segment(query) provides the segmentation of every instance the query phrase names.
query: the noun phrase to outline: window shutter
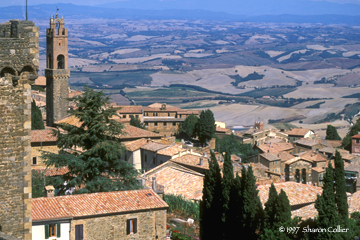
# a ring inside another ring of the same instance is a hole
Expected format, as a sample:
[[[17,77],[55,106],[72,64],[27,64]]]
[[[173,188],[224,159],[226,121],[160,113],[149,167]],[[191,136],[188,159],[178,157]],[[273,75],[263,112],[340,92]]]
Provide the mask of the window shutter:
[[[45,225],[45,239],[49,239],[49,225]]]
[[[59,222],[57,225],[56,223],[57,236],[58,238],[61,237],[61,229],[60,228],[61,224]]]
[[[127,219],[127,225],[126,223],[127,227],[127,234],[130,234],[130,219]]]
[[[133,232],[136,233],[137,233],[137,218],[133,219]]]
[[[79,227],[79,237],[80,239],[78,240],[83,240],[83,226],[82,223]]]

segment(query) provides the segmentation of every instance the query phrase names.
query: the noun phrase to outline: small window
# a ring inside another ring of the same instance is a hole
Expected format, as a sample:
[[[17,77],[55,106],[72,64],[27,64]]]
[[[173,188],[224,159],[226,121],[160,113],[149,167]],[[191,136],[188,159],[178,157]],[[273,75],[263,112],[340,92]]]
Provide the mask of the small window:
[[[154,124],[154,126],[157,126],[158,125],[156,121]]]
[[[132,218],[134,219],[128,219],[127,222],[127,234],[136,234],[137,232],[137,218]]]
[[[166,128],[167,124],[166,121],[165,123],[164,121],[163,126],[165,126]]]
[[[53,224],[45,225],[45,239],[49,239],[49,237],[56,237],[60,238],[61,237],[60,233],[61,233],[60,227],[60,223],[56,224]]]
[[[136,116],[134,117],[138,119],[139,117],[139,115],[134,115]]]
[[[170,116],[170,113],[168,113],[168,116]]]
[[[175,126],[176,126],[176,122],[173,122],[172,125]]]
[[[126,115],[123,115],[123,118],[126,118]]]
[[[32,159],[32,163],[33,165],[37,165],[37,157],[33,157]]]
[[[75,225],[75,240],[83,240],[83,224],[79,225]]]

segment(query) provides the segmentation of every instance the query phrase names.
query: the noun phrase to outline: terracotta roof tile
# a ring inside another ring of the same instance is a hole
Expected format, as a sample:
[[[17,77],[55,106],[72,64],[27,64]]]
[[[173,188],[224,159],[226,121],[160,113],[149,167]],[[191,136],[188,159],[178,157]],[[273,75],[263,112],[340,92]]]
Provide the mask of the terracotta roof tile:
[[[292,144],[290,143],[282,142],[278,142],[280,143],[262,144],[261,143],[258,147],[262,152],[267,153],[278,153],[284,151],[290,150],[294,148]]]
[[[295,129],[292,129],[286,132],[289,136],[302,136],[302,137],[306,135],[309,131],[312,131],[309,129],[297,128],[293,128]]]
[[[342,140],[323,140],[323,144],[326,146],[336,148],[336,147],[340,147],[342,143]]]
[[[305,146],[309,146],[311,147],[322,143],[322,141],[320,142],[314,139],[313,139],[304,138],[300,139],[294,142],[294,143],[299,144]]]
[[[32,220],[35,221],[47,220],[74,217],[82,217],[113,213],[118,213],[163,208],[167,208],[168,206],[152,189],[145,189],[141,190],[121,191],[111,192],[73,195],[45,198],[36,198],[32,200]]]
[[[185,154],[183,155],[172,159],[172,161],[180,163],[205,169],[209,169],[209,159],[202,156],[200,156],[193,154]],[[203,161],[202,166],[200,164],[200,159],[204,160]]]
[[[360,138],[360,134],[358,134],[353,136],[351,137],[353,138]]]
[[[291,159],[295,158],[295,156],[287,152],[283,151],[284,152],[280,152],[278,155],[278,156],[281,160],[283,162],[287,161]]]
[[[148,140],[146,139],[139,139],[137,140],[125,143],[124,144],[126,148],[128,151],[132,151],[132,152],[137,150],[141,148],[143,145],[147,144]]]
[[[354,193],[348,198],[349,209],[349,213],[358,212],[360,212],[360,191],[358,191]]]
[[[311,151],[305,151],[307,152],[302,152],[298,154],[295,154],[301,158],[301,159],[315,162],[322,162],[327,161],[327,158],[322,155],[322,154]]]
[[[116,106],[117,110],[115,111],[119,114],[132,114],[130,113],[137,114],[142,114],[142,111],[143,107],[139,105],[120,105]]]
[[[320,173],[323,172],[327,171],[326,170],[326,168],[320,167],[313,167],[312,170]]]
[[[48,127],[42,130],[31,130],[31,141],[32,143],[39,142],[55,142],[57,141],[57,137],[53,135],[53,132],[54,128],[48,128]]]
[[[44,76],[38,76],[37,80],[36,78],[35,81],[34,85],[39,86],[46,86],[46,77]]]
[[[275,183],[274,185],[278,193],[279,193],[282,188],[287,195],[289,199],[290,203],[291,206],[296,205],[302,204],[311,203],[315,202],[317,195],[322,193],[322,188],[305,184],[298,183],[294,182],[285,182],[281,183]],[[268,198],[270,185],[259,185],[258,187],[260,199],[263,205],[265,204]]]
[[[280,159],[277,154],[271,153],[263,153],[259,155],[266,159],[270,161],[273,161],[280,160]]]
[[[169,146],[169,145],[159,143],[151,141],[152,142],[149,142],[141,147],[141,149],[147,150],[150,151],[156,152],[160,150]]]
[[[186,151],[186,149],[183,149],[181,145],[180,146],[178,145],[173,145],[166,148],[162,149],[161,148],[158,152],[157,150],[157,154],[168,156],[173,156],[179,153],[180,152]]]
[[[304,220],[311,218],[314,219],[318,214],[318,213],[315,207],[315,203],[313,203],[311,204],[306,206],[298,209],[291,212],[292,216],[292,218],[297,217],[299,217],[303,219]]]
[[[172,161],[168,161],[156,167],[145,173],[146,182],[145,187],[151,187],[152,181],[152,177],[156,177],[156,182],[159,184],[164,186],[164,193],[167,194],[181,195],[190,200],[202,200],[203,179],[204,175],[175,163]]]

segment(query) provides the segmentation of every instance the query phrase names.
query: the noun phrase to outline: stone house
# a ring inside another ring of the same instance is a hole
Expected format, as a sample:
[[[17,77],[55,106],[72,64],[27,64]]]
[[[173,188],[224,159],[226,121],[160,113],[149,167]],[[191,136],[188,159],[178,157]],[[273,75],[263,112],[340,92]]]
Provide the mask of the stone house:
[[[286,132],[288,136],[288,140],[292,143],[296,141],[297,140],[304,138],[308,138],[313,139],[315,138],[315,132],[309,129],[298,128],[294,128]]]
[[[256,145],[260,145],[263,144],[272,139],[281,139],[281,140],[286,142],[288,137],[285,133],[278,130],[270,129],[259,129],[259,127],[255,123],[255,127],[249,129],[244,132],[242,138],[242,142],[246,144],[251,144],[252,146]]]
[[[33,199],[32,220],[32,240],[39,240],[52,239],[62,240],[66,239],[73,240],[85,240],[111,239],[115,240],[124,239],[166,239],[166,218],[168,206],[153,190],[149,189],[111,192],[86,194],[39,198]]]
[[[360,134],[352,136],[351,149],[351,153],[354,154],[360,154]]]
[[[289,160],[285,163],[285,181],[293,181],[299,183],[307,184],[311,184],[312,178],[311,179],[312,167],[312,161],[306,160],[299,157],[296,157],[296,158]]]
[[[140,105],[118,105],[116,106],[117,110],[116,111],[119,117],[119,121],[125,124],[130,124],[130,121],[132,116],[140,120],[140,122],[143,122],[143,107]]]
[[[278,156],[277,154],[271,153],[263,153],[259,155],[259,163],[260,163],[265,166],[268,167],[268,171],[274,173],[281,174],[281,160]]]
[[[319,153],[311,151],[308,151],[306,152],[299,153],[294,155],[297,156],[304,160],[311,162],[312,162],[312,167],[327,167],[327,160],[325,156]]]
[[[260,152],[265,153],[273,153],[286,152],[292,154],[293,154],[294,148],[294,147],[291,143],[287,142],[269,142],[271,143],[266,143],[258,145],[256,147]]]
[[[142,165],[141,152],[140,148],[144,145],[148,143],[149,140],[145,139],[139,139],[137,140],[125,143],[125,148],[126,148],[122,158],[128,162],[128,163],[133,164],[136,169],[140,171],[142,170]]]
[[[311,139],[303,138],[305,139],[300,139],[293,142],[294,146],[294,153],[297,153],[311,150],[312,151],[319,151],[320,148],[321,150],[324,146],[322,143],[322,141],[319,141],[315,139]]]
[[[164,136],[171,136],[176,134],[178,129],[178,124],[185,121],[186,117],[192,114],[199,115],[199,111],[189,111],[185,110],[172,106],[166,104],[155,103],[143,108],[143,121],[148,130],[156,132]]]
[[[43,162],[41,157],[42,151],[45,151],[53,153],[57,153],[60,151],[59,150],[56,144],[57,138],[57,137],[53,135],[53,128],[46,127],[46,129],[42,130],[32,130],[31,133],[31,168],[34,169],[44,168],[46,166]]]
[[[324,175],[326,171],[326,168],[324,167],[315,167],[313,168],[311,173],[312,177],[312,184],[315,186],[322,187],[323,185]]]

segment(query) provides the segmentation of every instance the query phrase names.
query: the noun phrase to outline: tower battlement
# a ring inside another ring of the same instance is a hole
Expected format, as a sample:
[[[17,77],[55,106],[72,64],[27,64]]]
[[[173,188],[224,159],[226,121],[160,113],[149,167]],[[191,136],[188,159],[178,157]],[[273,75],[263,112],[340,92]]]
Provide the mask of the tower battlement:
[[[0,24],[0,140],[0,228],[3,233],[22,239],[29,240],[32,238],[31,233],[32,222],[31,221],[31,167],[30,163],[31,145],[31,85],[37,76],[39,65],[39,34],[38,29],[33,22],[29,21],[12,20],[4,24]]]

